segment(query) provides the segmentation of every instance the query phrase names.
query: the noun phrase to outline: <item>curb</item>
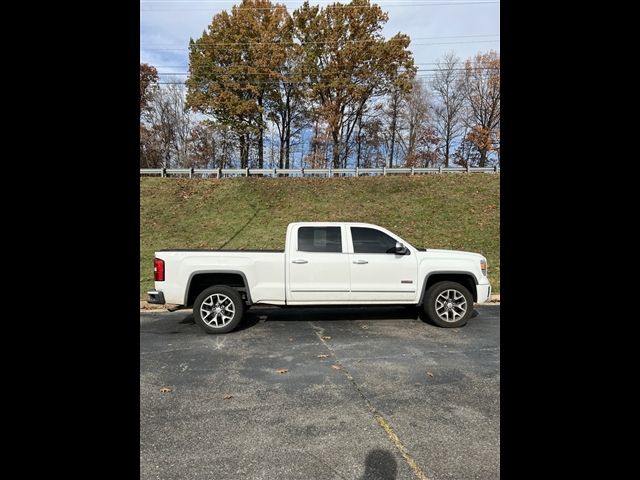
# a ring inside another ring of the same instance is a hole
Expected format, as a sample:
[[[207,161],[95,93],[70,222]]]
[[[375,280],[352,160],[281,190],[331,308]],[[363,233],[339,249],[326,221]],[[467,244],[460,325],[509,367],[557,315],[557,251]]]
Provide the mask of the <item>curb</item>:
[[[483,303],[484,304],[500,304],[500,294],[492,294],[489,300]]]
[[[146,301],[140,300],[140,311],[169,311],[169,312],[177,310],[179,306],[178,305],[170,304],[160,305],[154,304],[150,304]]]

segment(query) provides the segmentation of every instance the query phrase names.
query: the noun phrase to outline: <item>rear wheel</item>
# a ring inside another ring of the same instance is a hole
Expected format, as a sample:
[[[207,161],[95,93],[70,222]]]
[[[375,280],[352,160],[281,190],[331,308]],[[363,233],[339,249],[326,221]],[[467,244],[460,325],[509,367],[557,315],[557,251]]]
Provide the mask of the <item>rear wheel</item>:
[[[193,308],[194,318],[197,324],[207,333],[226,333],[231,331],[237,327],[241,320],[244,312],[244,304],[239,293],[235,289],[222,285],[218,285],[207,288],[199,294],[194,303]]]
[[[443,281],[434,284],[427,290],[424,301],[423,308],[428,318],[435,324],[441,327],[448,328],[460,327],[465,325],[473,312],[473,297],[467,288],[457,282],[447,281]]]

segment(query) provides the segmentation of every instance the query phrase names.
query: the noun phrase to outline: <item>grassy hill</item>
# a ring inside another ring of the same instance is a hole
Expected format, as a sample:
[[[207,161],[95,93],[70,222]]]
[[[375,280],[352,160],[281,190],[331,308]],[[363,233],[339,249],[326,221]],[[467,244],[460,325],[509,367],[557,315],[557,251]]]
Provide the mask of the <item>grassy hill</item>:
[[[164,178],[140,178],[140,217],[140,296],[146,299],[146,291],[153,286],[153,258],[155,249],[167,248],[283,249],[287,224],[296,221],[357,221],[377,224],[392,231],[417,247],[455,249],[482,253],[488,258],[489,275],[495,294],[500,290],[499,174],[434,174],[421,176],[318,178],[235,178],[219,180]]]

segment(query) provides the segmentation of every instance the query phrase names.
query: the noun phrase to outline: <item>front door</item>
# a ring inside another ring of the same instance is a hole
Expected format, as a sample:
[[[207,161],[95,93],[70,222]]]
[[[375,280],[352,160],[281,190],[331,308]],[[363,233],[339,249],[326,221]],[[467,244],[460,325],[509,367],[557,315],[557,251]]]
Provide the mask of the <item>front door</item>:
[[[354,253],[350,254],[351,290],[350,303],[367,302],[401,302],[414,301],[416,297],[417,273],[417,261],[416,256],[412,251],[405,255],[399,255],[395,253],[396,240],[380,230],[364,227],[350,227]]]

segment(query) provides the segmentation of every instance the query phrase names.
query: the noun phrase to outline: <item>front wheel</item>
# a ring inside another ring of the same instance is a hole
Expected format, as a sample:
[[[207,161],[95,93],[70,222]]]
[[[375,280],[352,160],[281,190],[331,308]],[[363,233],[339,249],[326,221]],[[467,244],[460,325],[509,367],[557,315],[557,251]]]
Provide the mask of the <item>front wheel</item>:
[[[457,282],[447,281],[443,281],[434,284],[427,290],[424,301],[423,308],[427,316],[432,322],[438,326],[446,328],[452,328],[464,326],[470,317],[473,311],[473,297],[467,288]]]
[[[222,285],[218,285],[207,288],[199,294],[194,303],[193,308],[194,318],[197,324],[207,333],[226,333],[231,331],[237,327],[241,320],[244,312],[244,304],[240,295],[235,289]]]

